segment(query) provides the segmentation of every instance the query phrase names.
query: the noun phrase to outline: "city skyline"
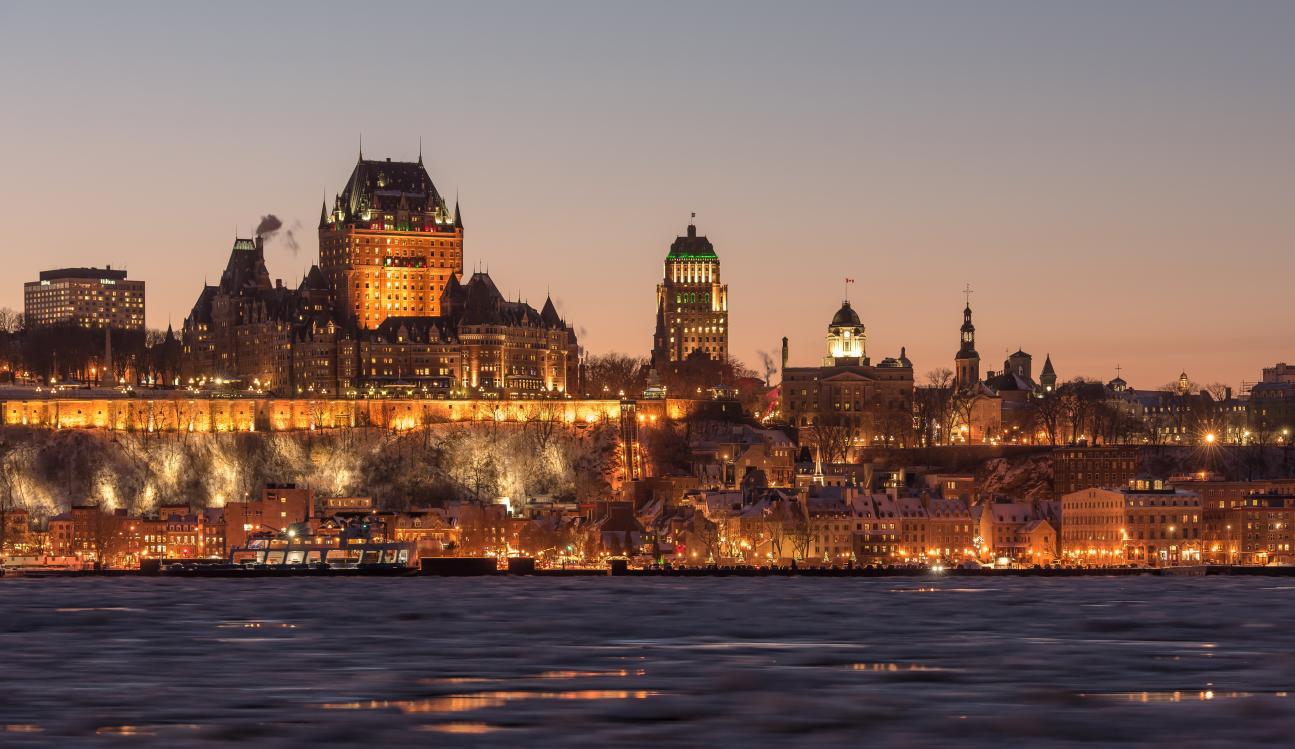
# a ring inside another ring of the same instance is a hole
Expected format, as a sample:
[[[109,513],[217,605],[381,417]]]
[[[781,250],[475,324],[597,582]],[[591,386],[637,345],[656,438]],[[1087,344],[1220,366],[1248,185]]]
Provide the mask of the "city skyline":
[[[459,195],[466,215],[465,268],[490,264],[505,295],[538,303],[551,286],[560,314],[576,323],[587,350],[648,356],[660,260],[692,214],[723,259],[731,296],[731,352],[754,369],[789,336],[792,365],[811,365],[823,356],[823,334],[848,278],[873,352],[909,351],[919,384],[928,370],[953,366],[965,284],[970,283],[985,371],[1018,347],[1053,360],[1061,377],[1115,377],[1152,389],[1186,371],[1195,381],[1242,384],[1285,355],[1293,339],[1278,315],[1265,315],[1255,302],[1280,297],[1292,232],[1281,198],[1295,186],[1292,97],[1282,84],[1295,72],[1295,55],[1280,44],[1286,8],[1240,15],[1202,6],[1161,19],[1148,6],[1119,17],[1074,9],[1032,10],[992,26],[951,5],[939,20],[895,9],[817,8],[792,16],[771,6],[730,19],[719,6],[678,13],[628,7],[542,10],[513,6],[507,18],[470,8],[455,13],[464,34],[426,53],[427,78],[404,70],[374,91],[335,99],[387,67],[378,61],[341,64],[324,10],[302,18],[283,5],[257,18],[213,9],[153,14],[88,8],[59,22],[64,42],[81,53],[74,63],[31,48],[55,20],[41,8],[0,9],[7,56],[48,61],[6,83],[15,101],[45,117],[0,122],[3,157],[25,180],[0,186],[11,235],[6,258],[17,281],[0,290],[0,305],[21,309],[21,282],[50,267],[112,264],[149,283],[148,326],[179,328],[204,280],[220,267],[234,231],[248,237],[262,214],[275,213],[295,235],[295,253],[281,235],[266,247],[271,275],[293,285],[319,254],[313,228],[320,198],[330,199],[352,167],[362,134],[367,158],[415,159],[419,148],[442,195]],[[253,55],[218,59],[235,36]],[[278,29],[304,25],[318,32],[281,40]],[[382,30],[398,42],[417,43],[416,31]],[[774,41],[786,52],[780,65],[762,55]],[[592,57],[608,63],[601,71],[572,61]],[[396,96],[418,83],[429,95]]]

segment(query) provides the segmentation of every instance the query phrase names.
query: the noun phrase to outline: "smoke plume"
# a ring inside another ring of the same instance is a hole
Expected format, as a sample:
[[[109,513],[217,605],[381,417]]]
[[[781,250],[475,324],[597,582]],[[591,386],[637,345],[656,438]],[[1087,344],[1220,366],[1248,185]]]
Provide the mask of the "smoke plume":
[[[283,227],[283,221],[273,214],[268,214],[262,217],[256,229],[256,235],[268,241],[277,235],[294,255],[298,253],[300,247],[294,233],[302,228],[301,220],[295,221],[291,227],[278,234]]]

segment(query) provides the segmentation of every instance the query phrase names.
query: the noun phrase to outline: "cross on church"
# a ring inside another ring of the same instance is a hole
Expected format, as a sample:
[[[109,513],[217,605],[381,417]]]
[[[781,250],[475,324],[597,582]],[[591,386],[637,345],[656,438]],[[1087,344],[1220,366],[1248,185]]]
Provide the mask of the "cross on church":
[[[969,306],[969,300],[970,296],[973,292],[972,288],[968,282],[963,290],[964,296],[965,301],[967,306]]]
[[[1122,367],[1121,366],[1117,364],[1116,368],[1117,378],[1120,378]]]

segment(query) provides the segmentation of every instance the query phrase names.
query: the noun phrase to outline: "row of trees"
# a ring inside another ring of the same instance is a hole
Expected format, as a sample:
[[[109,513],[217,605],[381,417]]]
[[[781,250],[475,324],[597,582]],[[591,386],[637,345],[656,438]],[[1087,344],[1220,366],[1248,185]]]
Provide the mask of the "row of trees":
[[[109,365],[104,331],[71,325],[27,327],[23,315],[8,308],[0,308],[0,369],[10,381],[21,372],[47,383],[51,378],[79,381],[98,381],[104,378],[104,368]],[[110,330],[112,380],[171,382],[179,375],[182,348],[179,340],[167,330],[128,331]]]
[[[684,398],[709,397],[712,388],[722,388],[738,399],[747,413],[758,413],[762,408],[768,380],[735,358],[715,359],[696,349],[683,362],[674,362],[656,372],[657,379],[670,396]],[[613,352],[586,356],[582,366],[582,395],[592,398],[640,397],[649,385],[651,366],[647,358]]]
[[[1151,407],[1126,394],[1114,393],[1102,382],[1078,377],[1051,390],[1029,395],[1024,402],[1004,404],[1002,424],[975,424],[976,428],[992,431],[996,425],[999,437],[1057,445],[1084,439],[1092,443],[1118,443],[1135,442],[1162,444],[1172,435],[1218,433],[1221,437],[1230,430],[1246,429],[1250,441],[1268,445],[1280,433],[1276,419],[1254,410],[1238,409],[1227,385],[1215,383],[1204,386],[1178,382],[1162,385]],[[950,369],[939,369],[928,372],[925,384],[916,388],[914,395],[914,415],[917,444],[936,445],[957,441],[960,425],[972,424],[980,394],[957,391]]]

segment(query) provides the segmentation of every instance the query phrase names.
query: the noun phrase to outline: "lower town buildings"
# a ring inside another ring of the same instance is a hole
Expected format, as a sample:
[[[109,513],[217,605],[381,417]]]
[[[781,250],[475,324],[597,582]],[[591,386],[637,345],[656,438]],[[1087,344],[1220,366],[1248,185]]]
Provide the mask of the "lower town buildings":
[[[1202,561],[1201,552],[1206,543],[1203,533],[1201,494],[1156,481],[1135,480],[1128,487],[1116,489],[1086,489],[1062,496],[1062,547],[1065,558],[1086,564],[1135,564],[1151,566],[1169,565]]]
[[[1034,504],[1029,502],[997,501],[987,501],[975,507],[978,523],[979,554],[983,561],[1009,560],[1017,563],[1034,564],[1049,564],[1055,560],[1058,552],[1058,541],[1056,529]]]
[[[1053,490],[1054,496],[1063,496],[1083,489],[1092,488],[1125,486],[1138,475],[1140,449],[1134,445],[1092,447],[1088,446],[1070,446],[1058,448],[1052,452]]]

